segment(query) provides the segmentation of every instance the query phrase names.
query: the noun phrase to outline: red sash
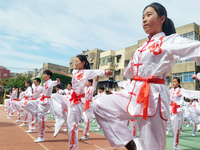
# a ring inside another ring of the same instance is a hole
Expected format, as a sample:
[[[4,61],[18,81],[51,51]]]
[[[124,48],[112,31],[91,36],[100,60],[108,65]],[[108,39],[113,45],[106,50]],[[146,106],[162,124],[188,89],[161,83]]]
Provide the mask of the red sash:
[[[73,101],[74,99],[74,104],[79,104],[77,103],[81,102],[81,98],[84,98],[84,94],[79,95],[78,96],[74,90],[69,101]]]
[[[175,114],[177,114],[177,109],[180,108],[180,105],[178,105],[173,101],[172,100],[170,105],[172,108],[172,112]]]
[[[88,109],[89,109],[90,105],[90,102],[92,102],[92,100],[86,100],[85,103],[84,107],[84,111]]]
[[[13,100],[16,101],[18,100],[16,99],[11,99],[12,102]]]
[[[145,121],[148,113],[147,110],[148,112],[148,103],[150,90],[150,86],[149,83],[160,84],[165,84],[165,80],[163,79],[157,79],[153,77],[155,76],[151,76],[147,79],[137,76],[135,76],[134,75],[133,80],[138,81],[144,81],[144,83],[141,87],[137,97],[137,104],[142,103],[143,103],[143,119],[145,119]]]
[[[40,99],[40,101],[44,101],[45,98],[52,98],[50,96],[46,96],[42,95]]]

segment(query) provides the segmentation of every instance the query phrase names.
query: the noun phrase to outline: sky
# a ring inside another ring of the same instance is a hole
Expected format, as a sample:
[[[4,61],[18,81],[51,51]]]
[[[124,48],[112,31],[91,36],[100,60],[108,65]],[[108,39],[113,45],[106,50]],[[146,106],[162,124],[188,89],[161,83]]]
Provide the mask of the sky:
[[[35,68],[38,69],[42,68],[43,63],[52,63],[69,67],[70,58],[75,56],[85,50],[92,50],[96,48],[104,50],[118,50],[137,44],[138,40],[142,39],[147,37],[142,28],[142,12],[145,6],[156,1],[148,0],[69,0],[0,0],[0,64],[13,72],[20,73],[27,71],[34,71]],[[168,13],[168,17],[172,19],[176,28],[194,22],[200,25],[200,1],[192,0],[159,0],[158,2],[165,6]]]

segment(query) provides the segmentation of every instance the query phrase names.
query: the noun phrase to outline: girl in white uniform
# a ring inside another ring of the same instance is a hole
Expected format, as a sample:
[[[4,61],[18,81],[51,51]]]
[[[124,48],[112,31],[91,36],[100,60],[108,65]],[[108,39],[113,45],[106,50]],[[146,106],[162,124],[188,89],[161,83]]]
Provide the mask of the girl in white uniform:
[[[26,111],[28,112],[29,124],[29,130],[25,132],[30,133],[36,132],[34,131],[35,129],[35,120],[38,120],[36,119],[37,117],[38,116],[33,113],[31,112],[39,110],[38,109],[38,107],[40,95],[42,92],[42,86],[40,85],[41,81],[41,79],[39,78],[35,78],[34,81],[33,85],[32,83],[33,94],[32,94],[30,99],[25,103]]]
[[[47,120],[47,113],[50,108],[50,104],[51,96],[53,90],[53,86],[60,84],[60,79],[57,78],[56,82],[51,80],[52,74],[53,73],[49,70],[45,70],[43,73],[43,77],[42,77],[45,82],[42,89],[42,93],[41,95],[39,104],[38,109],[38,133],[39,137],[33,142],[41,142],[45,141],[44,134],[45,136],[45,124]]]
[[[175,34],[175,29],[172,21],[167,17],[167,13],[164,7],[158,3],[153,3],[144,8],[143,14],[143,28],[149,36],[146,42],[140,47],[136,51],[131,61],[130,61],[124,74],[125,78],[133,79],[130,90],[126,88],[120,91],[121,95],[112,94],[104,96],[96,100],[93,105],[95,115],[97,120],[103,129],[104,134],[112,146],[119,147],[124,146],[128,149],[132,150],[136,149],[136,146],[132,139],[132,136],[123,120],[127,120],[136,119],[140,132],[140,140],[144,150],[165,150],[166,146],[166,123],[170,116],[170,96],[168,87],[164,85],[166,77],[177,60],[192,59],[198,63],[200,63],[200,42],[186,39],[181,37],[180,35]]]
[[[79,139],[83,140],[88,140],[89,138],[89,130],[90,122],[90,118],[92,115],[92,109],[91,104],[92,106],[92,100],[93,94],[96,89],[97,83],[97,76],[94,81],[94,83],[93,80],[88,80],[88,81],[85,88],[85,102],[83,116],[84,124],[84,128],[83,132],[84,136]],[[92,85],[93,84],[93,87]]]
[[[15,104],[14,106],[15,102],[16,101],[17,101],[18,88],[14,87],[13,86],[13,90],[10,96],[10,100],[8,105],[9,105],[8,113],[9,117],[7,118],[13,118],[13,114],[15,110]]]
[[[79,121],[81,117],[83,110],[82,98],[84,98],[84,90],[86,82],[90,79],[92,79],[98,76],[112,75],[112,73],[111,71],[101,70],[88,70],[89,68],[89,63],[84,55],[78,55],[76,58],[75,62],[76,70],[73,71],[72,84],[73,92],[70,99],[71,105],[68,113],[68,131],[69,145],[69,149],[72,150],[78,150],[78,133]]]
[[[170,90],[170,101],[171,101],[170,105],[170,109],[171,113],[170,118],[172,128],[173,136],[173,149],[179,149],[179,145],[178,147],[179,142],[179,138],[181,130],[182,122],[183,118],[182,117],[181,107],[183,103],[183,91],[181,87],[180,86],[180,79],[178,77],[174,77],[176,78],[173,78],[172,84],[174,88]]]
[[[18,102],[22,100],[24,98],[25,94],[24,88],[20,88],[19,91],[20,92],[19,97],[17,101],[15,101],[14,106],[16,110],[16,105],[18,105]],[[14,121],[16,122],[20,122],[21,116],[21,111],[18,111],[18,120]]]

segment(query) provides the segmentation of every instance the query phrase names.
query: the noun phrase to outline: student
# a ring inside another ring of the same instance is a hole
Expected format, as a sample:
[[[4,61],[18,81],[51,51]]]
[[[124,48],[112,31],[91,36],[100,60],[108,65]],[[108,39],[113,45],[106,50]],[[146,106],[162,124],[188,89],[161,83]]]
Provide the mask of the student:
[[[45,82],[42,89],[42,93],[41,95],[39,104],[38,109],[38,133],[39,137],[34,142],[36,143],[45,141],[44,134],[45,136],[45,124],[47,120],[47,113],[50,108],[50,103],[52,91],[54,86],[58,84],[60,84],[60,79],[57,78],[56,82],[51,80],[52,74],[53,73],[49,70],[45,70],[42,77]]]
[[[61,85],[59,84],[57,85],[56,86],[56,93],[59,94],[63,95],[64,93],[65,92],[61,89]]]
[[[11,92],[9,102],[8,106],[9,104],[8,115],[9,115],[8,119],[13,119],[13,114],[15,110],[14,104],[15,102],[13,101],[17,101],[17,99],[18,89],[15,85],[12,90],[12,94]]]
[[[41,92],[42,94],[42,86],[40,85],[41,81],[41,79],[40,78],[36,78],[35,77],[34,82],[32,85],[33,93],[30,98],[25,104],[25,107],[28,114],[29,122],[29,130],[25,132],[30,133],[34,133],[35,131],[34,132],[35,128],[35,123],[37,119],[37,113],[35,114],[34,115],[33,111],[37,111],[38,110],[39,100],[38,100],[40,97]]]
[[[83,140],[88,140],[89,138],[89,130],[90,122],[90,118],[92,114],[92,110],[91,106],[92,104],[92,100],[93,94],[96,89],[97,83],[97,78],[98,80],[97,76],[94,81],[94,84],[92,79],[90,80],[88,80],[88,81],[85,88],[85,102],[83,116],[84,124],[84,128],[83,132],[84,136],[79,139]],[[92,85],[93,83],[93,87]]]
[[[22,100],[23,99],[25,95],[24,88],[20,88],[19,91],[20,92],[19,97],[17,101],[15,101],[14,106],[16,110],[16,105],[18,105],[18,102]],[[21,111],[18,111],[18,120],[14,121],[16,122],[20,122],[21,116]]]
[[[98,98],[93,105],[95,115],[98,122],[103,129],[104,134],[113,147],[119,147],[124,146],[128,149],[135,150],[136,146],[124,120],[130,120],[132,119],[137,120],[138,127],[140,131],[140,140],[144,150],[153,150],[151,149],[165,150],[166,146],[166,122],[170,116],[170,97],[168,88],[164,85],[166,77],[177,60],[192,59],[198,63],[200,63],[200,42],[187,39],[175,34],[175,29],[172,21],[167,17],[167,13],[164,7],[158,3],[152,3],[143,9],[143,22],[142,22],[144,31],[149,35],[146,42],[135,51],[134,55],[128,65],[124,74],[125,77],[131,79],[132,77],[132,82],[130,88],[125,88],[122,95],[111,94]]]
[[[84,55],[78,55],[77,57],[76,55],[75,66],[77,70],[73,70],[72,84],[73,92],[71,96],[70,103],[71,105],[68,113],[68,131],[69,145],[69,149],[72,150],[77,150],[78,148],[78,133],[79,121],[81,117],[83,110],[83,106],[82,102],[84,97],[84,90],[86,82],[90,79],[92,79],[96,77],[97,76],[104,76],[108,75],[108,76],[112,75],[112,71],[106,70],[89,70],[90,68],[89,63]]]
[[[171,112],[170,119],[172,128],[173,136],[173,149],[179,149],[178,143],[179,145],[179,140],[182,124],[182,119],[183,121],[181,109],[184,100],[183,99],[183,91],[180,85],[180,79],[178,77],[174,77],[172,83],[173,87],[170,91],[170,102],[171,100],[170,107]]]
[[[19,101],[18,105],[16,105],[17,110],[19,111],[23,111],[23,124],[19,125],[22,127],[26,127],[27,126],[28,118],[28,113],[25,106],[26,102],[31,98],[33,90],[31,86],[32,86],[32,82],[29,80],[25,82],[25,86],[27,87],[25,91],[25,95],[23,99],[20,101]]]

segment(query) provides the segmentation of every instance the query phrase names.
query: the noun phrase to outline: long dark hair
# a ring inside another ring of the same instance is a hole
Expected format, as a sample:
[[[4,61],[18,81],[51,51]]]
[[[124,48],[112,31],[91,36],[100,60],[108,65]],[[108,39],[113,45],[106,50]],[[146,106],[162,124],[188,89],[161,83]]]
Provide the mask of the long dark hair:
[[[25,82],[28,84],[29,84],[30,88],[31,86],[32,92],[33,94],[32,82],[29,80]]]
[[[90,69],[90,66],[88,61],[85,55],[79,55],[75,56],[80,59],[79,60],[82,62],[85,62],[84,69]]]
[[[173,21],[169,18],[167,16],[167,12],[164,6],[158,3],[155,2],[145,7],[143,11],[144,12],[147,7],[151,7],[154,8],[154,9],[158,15],[160,17],[164,16],[162,15],[166,16],[166,18],[162,26],[162,30],[167,36],[172,34],[175,33],[176,33]]]
[[[181,88],[180,83],[180,78],[176,77],[174,77],[173,80],[176,79],[179,84],[179,86],[177,87]]]

